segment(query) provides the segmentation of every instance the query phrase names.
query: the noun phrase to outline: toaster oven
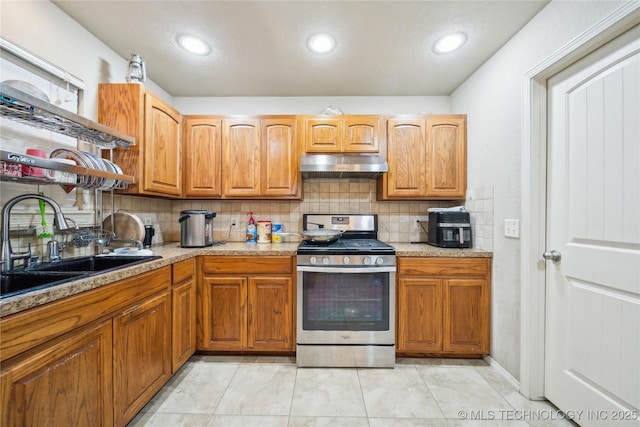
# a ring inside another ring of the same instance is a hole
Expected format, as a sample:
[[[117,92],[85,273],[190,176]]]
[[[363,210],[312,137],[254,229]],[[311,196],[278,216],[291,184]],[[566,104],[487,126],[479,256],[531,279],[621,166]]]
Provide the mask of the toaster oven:
[[[447,248],[472,248],[472,231],[469,212],[451,211],[443,211],[441,212],[429,212],[428,241],[430,245]]]

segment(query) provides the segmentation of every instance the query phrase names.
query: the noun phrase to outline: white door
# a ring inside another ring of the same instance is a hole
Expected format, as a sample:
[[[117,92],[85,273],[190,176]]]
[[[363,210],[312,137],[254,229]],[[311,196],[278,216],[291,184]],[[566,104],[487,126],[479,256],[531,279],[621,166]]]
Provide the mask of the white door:
[[[548,83],[548,138],[546,267],[545,396],[562,410],[574,416],[579,425],[640,426],[640,26],[637,26],[551,78]],[[549,260],[551,250],[559,252],[560,260]]]

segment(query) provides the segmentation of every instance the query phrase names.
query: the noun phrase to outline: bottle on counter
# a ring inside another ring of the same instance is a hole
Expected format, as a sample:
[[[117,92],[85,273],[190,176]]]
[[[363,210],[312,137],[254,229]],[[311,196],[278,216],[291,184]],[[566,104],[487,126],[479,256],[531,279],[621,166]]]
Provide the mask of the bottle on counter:
[[[258,220],[257,227],[257,243],[271,243],[272,231],[271,224],[271,220]]]
[[[253,217],[253,213],[249,212],[247,215],[249,216],[249,221],[246,230],[246,242],[248,243],[252,243],[257,241],[256,225]]]

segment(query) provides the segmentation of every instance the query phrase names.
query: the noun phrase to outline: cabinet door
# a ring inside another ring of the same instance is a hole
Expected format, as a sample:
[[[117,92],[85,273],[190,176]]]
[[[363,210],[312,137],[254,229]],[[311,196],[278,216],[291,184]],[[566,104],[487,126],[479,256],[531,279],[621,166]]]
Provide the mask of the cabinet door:
[[[136,144],[127,149],[117,148],[112,151],[112,160],[121,167],[124,173],[134,177],[136,183],[128,184],[126,188],[116,192],[130,194],[144,194],[142,182],[144,166],[143,162],[144,134],[145,121],[144,116],[144,86],[136,84],[98,84],[98,122],[136,138]]]
[[[144,177],[143,186],[144,190],[152,194],[182,196],[182,174],[181,169],[182,165],[181,150],[181,116],[178,112],[148,92],[145,96],[145,125],[144,148]]]
[[[444,281],[444,328],[443,351],[448,352],[471,353],[485,354],[489,352],[489,309],[490,305],[489,286],[486,280],[476,279],[449,279]]]
[[[379,145],[380,117],[345,116],[343,123],[344,133],[342,151],[347,152],[377,153],[380,149]]]
[[[256,350],[281,350],[288,351],[293,350],[292,289],[292,279],[288,277],[249,277],[248,282],[249,287],[248,300],[248,348]]]
[[[261,189],[260,194],[264,196],[283,197],[301,197],[297,135],[296,137],[296,118],[289,119],[269,119],[261,120],[262,150],[261,175]]]
[[[229,119],[223,121],[223,145],[222,149],[223,155],[222,172],[223,178],[223,195],[231,197],[258,196],[260,192],[261,145],[260,140],[260,120],[251,120]]]
[[[433,352],[442,352],[442,280],[436,279],[423,279],[399,278],[398,283],[398,351]]]
[[[305,151],[308,153],[333,153],[342,151],[342,120],[338,119],[305,119]]]
[[[387,123],[387,143],[389,171],[386,175],[387,185],[386,197],[393,198],[425,198],[427,189],[426,178],[426,172],[425,122],[423,119],[406,120],[396,119],[390,119]]]
[[[466,195],[466,115],[446,115],[444,116],[427,116],[427,196],[432,199],[438,198],[443,199],[464,199]]]
[[[202,284],[202,292],[201,309],[202,317],[199,321],[199,350],[240,350],[246,347],[247,338],[247,316],[246,312],[247,286],[246,278],[238,277],[212,277],[204,276]]]
[[[185,116],[183,123],[184,171],[184,197],[218,197],[222,196],[221,179],[221,165],[222,123],[220,119],[192,116]]]
[[[165,291],[158,295],[151,297],[114,318],[114,411],[115,425],[122,426],[132,419],[136,414],[148,401],[166,382],[171,376],[171,344],[170,299],[169,292]]]
[[[195,353],[196,347],[196,293],[195,270],[195,260],[191,259],[173,264],[172,308],[172,373],[174,373]]]
[[[90,327],[71,332],[53,344],[40,347],[40,350],[15,364],[4,364],[0,378],[2,405],[0,425],[8,427],[55,426],[98,426],[109,427],[113,425],[112,358],[112,330],[111,321],[107,320]]]

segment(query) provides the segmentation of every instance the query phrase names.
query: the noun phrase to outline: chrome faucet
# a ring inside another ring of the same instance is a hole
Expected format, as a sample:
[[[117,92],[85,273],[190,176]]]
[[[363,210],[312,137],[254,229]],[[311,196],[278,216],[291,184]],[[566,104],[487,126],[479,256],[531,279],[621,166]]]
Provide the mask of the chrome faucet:
[[[54,209],[54,223],[59,231],[63,231],[70,228],[65,219],[62,211],[59,205],[52,199],[46,196],[35,194],[25,194],[16,197],[8,201],[2,209],[2,218],[3,222],[2,233],[2,238],[1,267],[2,271],[8,271],[14,269],[14,262],[19,259],[29,260],[31,256],[31,250],[30,243],[27,252],[13,252],[11,246],[9,234],[10,222],[10,210],[18,203],[25,200],[32,199],[41,200],[48,203]]]

